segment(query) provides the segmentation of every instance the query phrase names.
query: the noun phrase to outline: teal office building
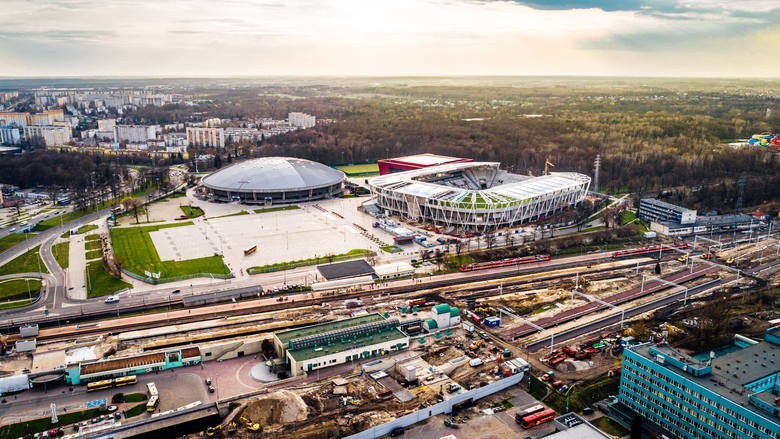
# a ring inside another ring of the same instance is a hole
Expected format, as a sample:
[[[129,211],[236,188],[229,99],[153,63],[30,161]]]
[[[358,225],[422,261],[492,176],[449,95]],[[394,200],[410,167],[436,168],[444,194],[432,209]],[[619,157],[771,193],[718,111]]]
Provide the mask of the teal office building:
[[[704,361],[686,355],[665,344],[642,344],[625,349],[618,400],[610,406],[611,414],[628,427],[637,415],[642,418],[644,426],[651,437],[723,439],[780,439],[780,326],[766,330],[764,341],[748,341],[742,349],[719,356],[712,354]]]

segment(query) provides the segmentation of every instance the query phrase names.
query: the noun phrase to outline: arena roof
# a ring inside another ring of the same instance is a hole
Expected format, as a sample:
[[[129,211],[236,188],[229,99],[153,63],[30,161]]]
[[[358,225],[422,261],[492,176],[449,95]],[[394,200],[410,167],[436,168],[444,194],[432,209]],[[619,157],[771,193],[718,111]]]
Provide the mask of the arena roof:
[[[345,179],[345,174],[341,171],[329,167],[319,163],[303,159],[286,157],[266,157],[246,161],[227,167],[208,176],[203,179],[203,184],[208,187],[214,189],[242,192],[256,191],[260,192],[277,191],[287,191],[323,187],[337,184]]]
[[[438,200],[453,207],[482,209],[506,207],[527,202],[531,199],[553,192],[576,188],[590,179],[582,174],[565,172],[535,177],[530,177],[505,173],[501,175],[508,181],[493,181],[498,175],[499,162],[472,162],[470,163],[453,163],[386,175],[371,180],[371,185],[388,189],[398,193]],[[472,187],[460,187],[442,184],[435,181],[430,182],[422,181],[426,176],[458,171],[473,171],[472,179],[484,177],[492,183],[485,189],[476,189]]]
[[[466,159],[439,155],[427,153],[423,154],[411,155],[390,159],[386,159],[386,161],[424,166],[432,166],[456,162],[471,161],[470,159]]]

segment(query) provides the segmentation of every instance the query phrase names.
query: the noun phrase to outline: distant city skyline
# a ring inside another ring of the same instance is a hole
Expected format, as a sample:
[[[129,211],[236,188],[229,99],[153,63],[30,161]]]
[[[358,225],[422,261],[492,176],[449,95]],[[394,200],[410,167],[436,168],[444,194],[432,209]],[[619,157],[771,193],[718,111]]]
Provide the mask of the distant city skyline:
[[[356,1],[204,0],[181,1],[123,0],[4,0],[0,23],[0,76],[261,76],[266,75],[325,76],[591,75],[605,76],[777,77],[780,65],[780,2],[774,0],[475,1],[469,0],[395,0],[391,2]]]

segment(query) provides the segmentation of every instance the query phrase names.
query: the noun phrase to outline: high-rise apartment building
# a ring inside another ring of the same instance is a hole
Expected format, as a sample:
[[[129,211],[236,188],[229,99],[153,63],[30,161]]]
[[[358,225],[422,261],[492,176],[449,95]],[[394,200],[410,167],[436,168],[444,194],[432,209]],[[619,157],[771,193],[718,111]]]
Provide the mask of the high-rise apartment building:
[[[223,128],[205,128],[187,127],[186,129],[187,141],[190,146],[214,147],[225,148],[225,133]]]
[[[314,116],[299,112],[292,112],[288,114],[288,123],[291,125],[304,128],[310,128],[316,126],[316,117]]]
[[[41,138],[46,146],[59,146],[64,145],[71,141],[71,128],[64,126],[26,126],[24,129],[24,137],[28,139]]]
[[[14,125],[18,127],[23,127],[29,125],[29,113],[23,112],[0,112],[0,125]]]
[[[129,143],[144,143],[151,139],[156,139],[156,134],[158,130],[158,126],[154,125],[116,125],[114,128],[116,141],[121,142],[125,141]]]
[[[14,126],[0,126],[0,144],[13,145],[19,144],[21,140],[20,132],[18,128]]]

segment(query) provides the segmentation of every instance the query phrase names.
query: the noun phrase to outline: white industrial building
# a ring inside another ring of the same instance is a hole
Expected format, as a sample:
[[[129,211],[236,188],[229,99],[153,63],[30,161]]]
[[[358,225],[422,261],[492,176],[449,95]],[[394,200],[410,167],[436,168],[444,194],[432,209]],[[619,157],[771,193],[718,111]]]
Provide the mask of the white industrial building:
[[[326,367],[383,355],[408,347],[410,337],[399,329],[400,322],[396,319],[391,319],[375,313],[332,322],[323,323],[276,333],[274,337],[274,345],[279,357],[284,359],[289,365],[292,376],[299,376]]]
[[[415,268],[407,262],[398,262],[394,263],[373,266],[375,273],[380,280],[386,280],[398,278],[408,277],[413,275],[415,271]]]
[[[432,315],[432,318],[425,321],[424,324],[425,328],[429,331],[434,331],[438,329],[445,329],[451,327],[458,326],[461,321],[459,308],[455,307],[451,307],[447,304],[441,304],[433,306],[431,311]]]

